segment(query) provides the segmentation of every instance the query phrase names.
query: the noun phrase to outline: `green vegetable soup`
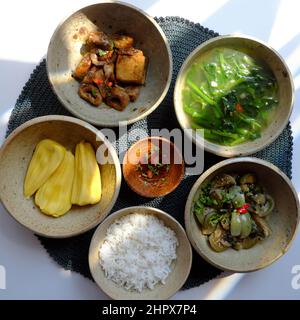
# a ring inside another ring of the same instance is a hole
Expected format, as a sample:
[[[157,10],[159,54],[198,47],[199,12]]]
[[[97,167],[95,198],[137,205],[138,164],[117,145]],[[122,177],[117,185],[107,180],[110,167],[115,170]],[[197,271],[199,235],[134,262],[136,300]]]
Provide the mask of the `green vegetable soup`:
[[[260,137],[262,131],[268,124],[270,120],[272,112],[278,104],[278,86],[275,77],[267,67],[243,52],[228,48],[218,48],[209,51],[190,66],[185,76],[183,94],[183,101],[184,111],[190,116],[192,128],[197,129],[204,129],[204,137],[208,140],[223,145],[233,146],[250,140],[254,140]]]

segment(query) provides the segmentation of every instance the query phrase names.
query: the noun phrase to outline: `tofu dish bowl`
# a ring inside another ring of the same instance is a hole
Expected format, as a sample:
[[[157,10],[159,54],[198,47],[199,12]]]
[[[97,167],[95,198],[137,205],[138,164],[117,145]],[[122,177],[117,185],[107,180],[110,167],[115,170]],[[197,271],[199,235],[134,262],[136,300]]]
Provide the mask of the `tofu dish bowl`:
[[[78,93],[80,97],[90,103],[92,106],[97,107],[104,103],[110,107],[118,111],[123,111],[129,103],[137,100],[141,88],[145,83],[147,64],[147,59],[141,50],[134,48],[134,38],[128,35],[119,33],[109,36],[101,31],[95,31],[89,33],[87,40],[82,49],[83,56],[73,73],[73,77],[80,82]]]

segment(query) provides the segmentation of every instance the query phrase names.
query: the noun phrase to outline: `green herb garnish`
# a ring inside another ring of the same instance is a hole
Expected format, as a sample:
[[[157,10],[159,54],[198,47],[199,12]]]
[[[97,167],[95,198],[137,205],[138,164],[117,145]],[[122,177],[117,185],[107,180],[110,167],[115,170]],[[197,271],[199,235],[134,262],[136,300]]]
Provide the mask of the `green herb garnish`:
[[[159,169],[158,165],[157,167],[150,164],[148,164],[148,168],[153,174],[158,175],[159,175]]]
[[[101,57],[105,56],[105,55],[109,52],[101,49],[98,50],[98,55]]]
[[[91,91],[92,95],[96,97],[98,93],[96,89],[92,89]]]

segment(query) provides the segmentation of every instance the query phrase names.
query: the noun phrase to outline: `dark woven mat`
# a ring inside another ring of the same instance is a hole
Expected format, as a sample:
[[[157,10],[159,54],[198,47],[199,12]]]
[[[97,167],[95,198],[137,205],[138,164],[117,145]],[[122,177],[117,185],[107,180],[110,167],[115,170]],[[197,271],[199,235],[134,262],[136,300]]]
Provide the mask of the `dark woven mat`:
[[[159,108],[144,120],[140,121],[129,127],[129,130],[140,128],[148,130],[155,128],[166,128],[170,129],[179,127],[173,109],[173,92],[175,80],[180,67],[187,56],[197,45],[219,34],[199,25],[177,17],[156,18],[168,38],[173,56],[173,78],[168,94]],[[35,69],[18,99],[10,117],[7,134],[26,121],[39,116],[51,114],[59,114],[70,115],[62,106],[52,91],[47,78],[45,59]],[[78,272],[91,279],[87,261],[89,244],[94,230],[79,236],[67,239],[58,240],[39,237],[40,241],[54,260],[60,265],[66,269]],[[169,195],[149,201],[149,200],[138,196],[129,190],[125,183],[122,184],[120,195],[115,206],[112,211],[134,205],[145,205],[158,207],[172,215],[182,224],[186,199],[191,188],[198,176],[190,176],[185,178],[177,189]],[[267,160],[276,165],[291,178],[292,139],[290,126],[288,126],[274,143],[254,156]],[[192,270],[188,279],[183,288],[190,288],[202,284],[218,275],[222,272],[208,264],[196,254],[194,254]],[[205,153],[205,169],[223,159],[211,154]],[[116,146],[123,142],[119,140]]]

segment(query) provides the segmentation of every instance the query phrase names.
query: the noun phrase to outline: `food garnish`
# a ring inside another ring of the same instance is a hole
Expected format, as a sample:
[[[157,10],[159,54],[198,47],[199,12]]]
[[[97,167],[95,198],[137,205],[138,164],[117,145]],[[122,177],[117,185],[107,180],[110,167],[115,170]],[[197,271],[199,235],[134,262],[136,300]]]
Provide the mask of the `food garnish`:
[[[163,158],[161,150],[158,146],[149,146],[148,153],[144,154],[144,159],[141,159],[136,166],[136,171],[140,172],[139,177],[146,182],[155,185],[164,183],[166,177],[169,172],[170,168],[170,164],[163,163]],[[140,150],[137,151],[137,156],[140,157]]]

